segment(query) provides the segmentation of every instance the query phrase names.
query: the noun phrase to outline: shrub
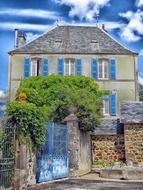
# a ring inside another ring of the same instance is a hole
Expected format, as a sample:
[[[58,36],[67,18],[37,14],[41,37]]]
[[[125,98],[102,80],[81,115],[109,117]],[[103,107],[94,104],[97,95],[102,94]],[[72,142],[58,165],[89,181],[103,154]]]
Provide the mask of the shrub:
[[[16,125],[20,128],[20,133],[24,136],[30,136],[34,144],[38,147],[44,142],[44,137],[45,129],[43,124],[45,120],[61,123],[65,117],[69,114],[69,107],[74,105],[77,109],[77,117],[79,118],[80,128],[86,131],[93,131],[95,127],[99,124],[99,119],[101,116],[100,109],[101,111],[101,99],[103,95],[108,94],[108,92],[103,91],[99,90],[98,84],[92,79],[88,77],[82,76],[58,76],[53,75],[44,77],[46,76],[31,77],[27,79],[23,80],[18,90],[15,102],[12,102],[8,105],[7,112],[11,119],[15,121]]]

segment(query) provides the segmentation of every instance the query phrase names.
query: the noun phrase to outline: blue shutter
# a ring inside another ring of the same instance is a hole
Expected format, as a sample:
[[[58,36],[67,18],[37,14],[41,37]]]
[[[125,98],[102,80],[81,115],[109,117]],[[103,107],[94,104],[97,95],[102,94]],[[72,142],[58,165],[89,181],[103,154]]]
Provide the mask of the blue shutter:
[[[110,115],[115,116],[117,113],[117,106],[116,93],[112,93],[110,96]]]
[[[81,59],[77,59],[76,62],[76,75],[82,75],[82,63]]]
[[[64,75],[64,59],[62,58],[58,58],[58,63],[57,67],[58,71],[57,73],[60,75]]]
[[[92,59],[91,68],[91,72],[92,78],[96,79],[97,81],[98,77],[98,63],[97,59]]]
[[[49,62],[47,58],[44,58],[42,61],[42,74],[43,76],[47,76],[48,74],[48,68]]]
[[[115,59],[111,59],[110,62],[110,80],[116,80],[116,63]]]
[[[25,57],[24,60],[24,78],[26,78],[30,77],[30,58],[29,57]]]

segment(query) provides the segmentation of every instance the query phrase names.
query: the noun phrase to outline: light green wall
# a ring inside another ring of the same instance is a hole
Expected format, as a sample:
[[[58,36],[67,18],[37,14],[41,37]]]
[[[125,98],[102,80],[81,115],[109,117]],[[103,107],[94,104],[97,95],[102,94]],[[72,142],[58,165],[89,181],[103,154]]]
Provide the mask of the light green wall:
[[[135,100],[135,81],[133,81],[135,77],[135,74],[134,69],[135,71],[134,62],[134,56],[132,55],[61,55],[36,55],[37,59],[38,58],[48,57],[49,61],[49,74],[57,74],[57,60],[59,57],[68,58],[81,58],[83,62],[82,63],[82,74],[86,76],[91,76],[91,59],[94,58],[106,58],[111,59],[109,58],[114,58],[116,59],[117,71],[116,81],[98,81],[100,88],[103,89],[112,90],[110,91],[116,90],[118,95],[118,105],[119,107],[119,102],[123,100]],[[20,55],[16,54],[18,55],[12,55],[10,61],[10,68],[9,72],[11,73],[10,76],[10,99],[13,100],[15,96],[16,91],[20,83],[20,79],[24,78],[24,66],[23,61],[25,56],[28,56],[26,55]],[[31,57],[35,57],[35,55],[28,55]]]

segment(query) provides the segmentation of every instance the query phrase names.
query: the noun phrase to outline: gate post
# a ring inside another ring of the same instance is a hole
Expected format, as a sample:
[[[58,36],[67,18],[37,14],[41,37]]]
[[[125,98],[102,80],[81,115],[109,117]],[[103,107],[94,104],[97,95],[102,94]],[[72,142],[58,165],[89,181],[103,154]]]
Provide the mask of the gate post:
[[[68,144],[69,160],[69,164],[70,176],[76,176],[76,172],[78,171],[79,167],[80,151],[80,135],[79,124],[77,116],[76,117],[75,112],[78,110],[74,107],[71,107],[69,110],[70,114],[64,119],[64,123],[65,122],[67,123],[68,133],[68,139],[69,137]]]

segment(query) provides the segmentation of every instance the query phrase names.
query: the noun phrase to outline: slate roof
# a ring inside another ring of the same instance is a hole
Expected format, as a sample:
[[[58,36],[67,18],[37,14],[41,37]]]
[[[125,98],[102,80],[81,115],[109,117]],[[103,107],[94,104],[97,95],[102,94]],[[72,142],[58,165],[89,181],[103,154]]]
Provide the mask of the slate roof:
[[[58,26],[44,34],[31,42],[22,47],[9,52],[10,54],[13,53],[31,53],[60,54],[96,54],[94,53],[103,54],[136,54],[136,53],[129,50],[121,45],[116,41],[106,32],[100,28],[99,27],[83,26]]]
[[[127,101],[129,102],[122,102],[120,106],[121,122],[124,123],[143,123],[143,102],[133,102]]]
[[[94,134],[97,135],[113,135],[117,134],[117,119],[113,119],[109,118],[111,119],[102,119],[99,127],[98,127],[94,130]]]

